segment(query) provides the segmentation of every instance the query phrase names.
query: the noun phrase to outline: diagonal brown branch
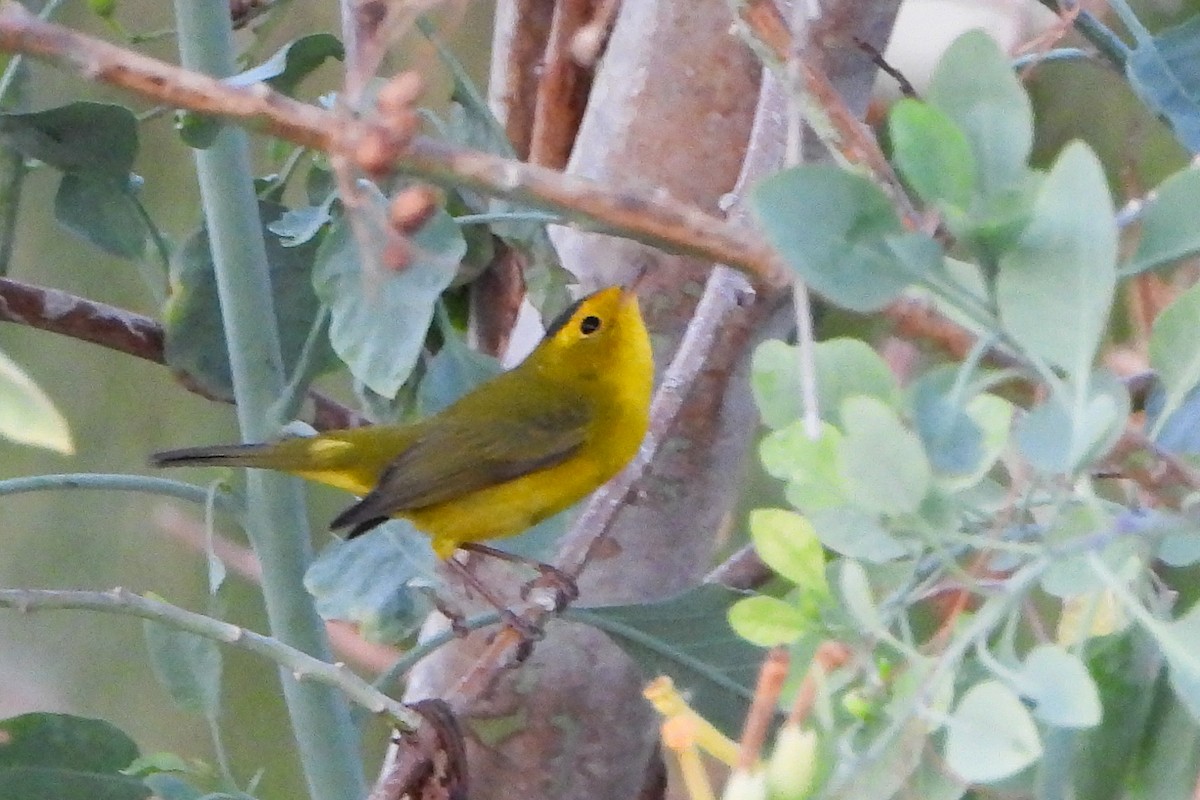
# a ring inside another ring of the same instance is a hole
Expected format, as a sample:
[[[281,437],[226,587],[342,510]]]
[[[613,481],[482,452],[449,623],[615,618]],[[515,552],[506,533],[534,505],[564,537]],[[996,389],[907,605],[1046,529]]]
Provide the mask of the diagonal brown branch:
[[[573,225],[620,234],[666,249],[729,264],[761,284],[773,284],[783,272],[772,250],[750,231],[741,230],[690,205],[648,192],[609,190],[595,182],[418,136],[397,168],[401,171],[433,182],[450,183],[565,214]],[[0,49],[23,53],[75,70],[89,79],[122,88],[159,103],[220,117],[296,144],[334,152],[342,141],[357,141],[373,123],[362,119],[346,119],[334,112],[287,98],[261,83],[242,89],[38,19],[13,0],[0,4]]]
[[[8,278],[0,278],[0,320],[64,335],[159,364],[165,364],[163,349],[163,329],[157,321],[131,311],[73,295],[59,290],[32,285]],[[366,421],[354,411],[317,392],[309,392],[315,405],[313,423],[318,429],[343,428],[362,424]],[[213,398],[185,380],[184,384],[190,390],[206,397]]]

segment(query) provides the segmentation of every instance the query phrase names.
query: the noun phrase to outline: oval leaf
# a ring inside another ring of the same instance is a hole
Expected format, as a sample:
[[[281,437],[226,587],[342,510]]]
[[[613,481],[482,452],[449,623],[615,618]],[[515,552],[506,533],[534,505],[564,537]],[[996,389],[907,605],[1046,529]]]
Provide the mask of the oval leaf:
[[[1082,660],[1058,646],[1047,644],[1036,647],[1028,653],[1017,675],[1018,687],[1021,694],[1035,703],[1034,713],[1037,718],[1049,725],[1067,728],[1090,728],[1100,723],[1101,709],[1098,689]]]
[[[0,352],[0,435],[18,443],[40,447],[66,454],[74,453],[73,443],[67,422],[51,401],[24,371],[4,354]]]
[[[460,260],[466,252],[466,244],[458,226],[444,210],[440,210],[413,239],[413,260],[401,270],[369,278],[363,271],[357,242],[345,217],[333,224],[318,252],[313,279],[317,294],[331,309],[330,340],[336,352],[345,361],[354,377],[378,395],[392,399],[408,378],[416,364],[433,317],[435,303],[454,278]]]
[[[1036,724],[1018,696],[1002,683],[992,680],[977,684],[966,693],[949,719],[945,749],[946,764],[965,781],[986,783],[1001,780],[1015,774],[1031,764],[1041,755],[1042,747]]]
[[[965,209],[970,203],[975,181],[975,161],[967,137],[948,115],[931,105],[905,97],[892,108],[888,121],[893,156],[902,175],[922,199],[930,203],[939,203]]]
[[[770,596],[760,595],[741,599],[730,608],[728,614],[729,624],[737,634],[748,641],[761,647],[771,647],[794,642],[811,627],[812,620],[795,605]]]
[[[752,511],[749,520],[750,533],[756,551],[766,564],[778,574],[808,591],[825,589],[825,561],[822,546],[811,525],[803,516],[784,509],[764,508]]]
[[[928,101],[948,116],[965,135],[974,156],[980,190],[987,195],[997,194],[1021,182],[1026,174],[1026,164],[1033,144],[1033,114],[1029,99],[1013,71],[1010,60],[999,48],[993,39],[979,29],[962,34],[948,49],[937,66],[928,91]]]
[[[1115,289],[1117,238],[1113,206],[1101,163],[1087,145],[1077,142],[1066,147],[1041,185],[1035,204],[1034,213],[1016,248],[1003,254],[995,286],[1001,322],[1022,347],[1081,381],[1089,372],[1108,321]]]
[[[220,690],[222,659],[218,645],[212,640],[147,619],[144,623],[144,633],[154,673],[177,705],[185,711],[202,714],[211,719],[217,716],[220,705]]]
[[[896,213],[881,189],[864,177],[830,166],[807,166],[790,169],[766,179],[751,190],[750,204],[766,235],[785,263],[811,286],[834,303],[859,312],[878,311],[915,279],[886,243],[885,236],[904,232]]]
[[[851,397],[842,402],[841,413],[846,434],[839,446],[839,465],[851,502],[866,510],[884,514],[900,514],[916,512],[930,487],[931,473],[929,462],[916,435],[905,428],[893,410],[877,399],[866,397]]]
[[[1121,271],[1123,278],[1166,265],[1200,252],[1200,226],[1195,226],[1195,211],[1200,205],[1200,169],[1190,166],[1168,178],[1158,187],[1142,218],[1141,233],[1134,257]]]

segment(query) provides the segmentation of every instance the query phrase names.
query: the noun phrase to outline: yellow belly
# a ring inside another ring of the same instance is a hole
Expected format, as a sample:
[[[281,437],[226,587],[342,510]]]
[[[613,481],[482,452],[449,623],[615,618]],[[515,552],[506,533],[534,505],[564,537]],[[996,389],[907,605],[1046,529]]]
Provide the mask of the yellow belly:
[[[517,535],[544,519],[568,508],[587,496],[597,485],[608,477],[597,475],[594,470],[572,460],[548,469],[539,471],[508,482],[460,496],[452,501],[423,508],[404,511],[394,515],[408,520],[430,537],[435,554],[442,559],[450,557],[462,542],[474,542]]]

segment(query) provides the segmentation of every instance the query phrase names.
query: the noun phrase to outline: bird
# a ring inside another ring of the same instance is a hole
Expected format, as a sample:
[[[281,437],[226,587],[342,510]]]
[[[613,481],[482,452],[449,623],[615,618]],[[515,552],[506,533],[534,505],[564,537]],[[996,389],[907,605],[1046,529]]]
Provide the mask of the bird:
[[[194,447],[153,453],[149,460],[156,467],[216,465],[278,470],[348,491],[362,498],[331,520],[330,528],[356,538],[390,518],[404,518],[429,537],[435,554],[448,562],[459,548],[515,559],[480,542],[517,535],[540,521],[577,503],[620,471],[636,454],[647,430],[653,382],[652,348],[634,290],[612,285],[578,299],[550,324],[536,348],[517,366],[486,381],[438,413],[417,421],[326,431],[310,437],[291,437],[272,442]]]

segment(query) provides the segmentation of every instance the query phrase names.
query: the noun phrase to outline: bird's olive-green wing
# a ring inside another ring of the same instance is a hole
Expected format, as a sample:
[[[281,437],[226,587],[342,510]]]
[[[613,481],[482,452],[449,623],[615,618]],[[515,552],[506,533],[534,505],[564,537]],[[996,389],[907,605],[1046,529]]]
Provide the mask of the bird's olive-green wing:
[[[440,419],[421,433],[413,444],[393,460],[384,471],[376,487],[358,503],[334,520],[332,527],[336,528],[364,523],[404,511],[443,503],[477,490],[493,486],[560,463],[572,456],[583,443],[587,418],[586,408],[575,404],[566,404],[554,409],[538,409],[529,413],[488,418],[485,425],[474,419]]]

